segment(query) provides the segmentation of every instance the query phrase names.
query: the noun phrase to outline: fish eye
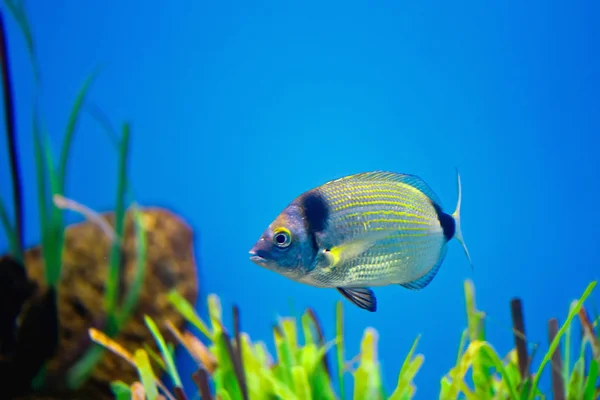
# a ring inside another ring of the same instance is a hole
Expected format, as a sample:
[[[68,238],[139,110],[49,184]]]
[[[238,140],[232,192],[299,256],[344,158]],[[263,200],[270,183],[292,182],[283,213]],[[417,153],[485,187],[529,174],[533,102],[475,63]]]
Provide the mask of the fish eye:
[[[290,231],[284,228],[279,228],[275,230],[273,237],[273,242],[276,246],[280,248],[284,248],[288,247],[291,243],[291,235]]]

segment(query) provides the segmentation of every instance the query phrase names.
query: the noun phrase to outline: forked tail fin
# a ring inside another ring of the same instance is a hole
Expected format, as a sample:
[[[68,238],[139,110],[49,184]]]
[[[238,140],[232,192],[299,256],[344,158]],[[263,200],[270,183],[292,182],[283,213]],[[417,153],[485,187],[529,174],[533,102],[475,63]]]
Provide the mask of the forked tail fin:
[[[473,264],[464,240],[461,228],[460,212],[461,206],[462,191],[460,175],[457,168],[456,171],[457,175],[458,193],[458,198],[456,208],[452,216],[455,221],[455,233],[454,237],[460,242],[467,257],[472,269],[473,269]]]

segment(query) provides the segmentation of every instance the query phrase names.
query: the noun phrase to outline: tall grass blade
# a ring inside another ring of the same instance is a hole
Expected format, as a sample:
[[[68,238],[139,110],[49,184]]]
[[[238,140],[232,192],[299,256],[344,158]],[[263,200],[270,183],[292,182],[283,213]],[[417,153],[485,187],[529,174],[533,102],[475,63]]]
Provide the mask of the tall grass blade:
[[[44,249],[45,255],[48,280],[49,285],[56,288],[61,278],[62,262],[62,257],[64,238],[63,211],[52,203],[49,203],[50,211],[49,220],[47,221],[48,237],[48,244],[49,248]],[[50,184],[50,191],[51,197],[56,194],[60,194],[60,181],[54,168],[50,143],[47,135],[44,135],[44,156]]]
[[[37,62],[37,57],[35,51],[34,41],[26,13],[23,0],[6,0],[5,3],[10,12],[12,13],[25,39],[30,59],[34,72],[34,78],[37,84],[40,84],[41,78],[40,69]]]
[[[572,319],[577,315],[581,306],[593,290],[597,282],[593,281],[588,286],[574,308],[572,309],[563,325],[559,330],[556,336],[550,345],[548,352],[545,355],[535,375],[533,382],[533,388],[537,388],[541,377],[541,373],[551,358],[556,348],[559,344],[562,336],[567,328],[571,323]],[[528,400],[533,400],[535,393],[533,389],[529,395]]]
[[[146,234],[144,230],[144,216],[135,206],[132,209],[135,230],[137,253],[135,276],[127,294],[120,312],[117,324],[117,331],[120,331],[130,316],[137,305],[139,300],[146,272],[147,254],[147,245]]]
[[[344,373],[345,371],[344,348],[343,325],[343,305],[341,301],[336,302],[336,338],[337,344],[336,348],[339,389],[340,395],[340,400],[345,400],[345,395]]]
[[[0,219],[2,223],[3,227],[6,232],[9,243],[10,252],[14,258],[22,262],[22,257],[16,233],[11,224],[9,216],[4,204],[0,198]]]
[[[105,295],[105,308],[107,315],[107,334],[112,336],[118,333],[118,323],[116,313],[117,304],[119,293],[120,276],[122,267],[122,241],[114,242],[111,249],[108,278]],[[129,147],[130,128],[129,124],[125,123],[122,129],[122,136],[120,144],[119,155],[117,194],[115,213],[115,231],[118,238],[123,238],[125,210],[125,202],[124,195],[126,186],[127,168],[127,159]]]
[[[84,82],[78,93],[71,111],[66,130],[62,148],[58,170],[59,188],[59,192],[60,194],[64,193],[65,187],[65,181],[67,168],[67,164],[74,135],[84,101],[89,90],[99,71],[97,70],[92,72]]]
[[[50,284],[52,275],[48,267],[48,259],[47,255],[51,244],[49,241],[49,230],[47,195],[46,179],[44,165],[44,155],[38,116],[34,109],[33,120],[33,133],[34,155],[36,167],[37,188],[37,192],[39,215],[39,220],[42,245],[42,254],[44,261],[44,268],[46,283]]]
[[[130,400],[132,397],[131,390],[129,386],[123,382],[121,381],[115,381],[110,384],[112,393],[115,395],[115,400]]]
[[[149,316],[145,315],[145,322],[150,331],[159,347],[164,360],[167,367],[168,372],[173,382],[176,387],[182,387],[182,383],[178,373],[171,353],[168,348],[160,331],[153,320]]]
[[[22,193],[18,155],[16,147],[16,131],[14,117],[14,111],[13,92],[10,68],[8,56],[7,40],[3,14],[0,12],[0,59],[2,71],[3,97],[4,103],[5,125],[8,150],[12,182],[13,201],[13,205],[15,216],[15,226],[11,228],[9,221],[8,214],[4,206],[0,208],[2,212],[2,221],[8,237],[10,241],[11,252],[14,258],[22,263],[23,259],[23,229]]]
[[[135,351],[134,357],[136,366],[141,382],[144,387],[145,392],[148,400],[156,400],[158,396],[158,391],[157,387],[155,383],[155,376],[150,363],[150,360],[147,353],[143,349],[139,349]]]
[[[198,315],[190,303],[180,294],[175,290],[171,290],[168,295],[168,299],[169,301],[185,319],[186,321],[190,323],[198,329],[207,338],[213,340],[213,335],[210,331],[208,327],[202,320]]]

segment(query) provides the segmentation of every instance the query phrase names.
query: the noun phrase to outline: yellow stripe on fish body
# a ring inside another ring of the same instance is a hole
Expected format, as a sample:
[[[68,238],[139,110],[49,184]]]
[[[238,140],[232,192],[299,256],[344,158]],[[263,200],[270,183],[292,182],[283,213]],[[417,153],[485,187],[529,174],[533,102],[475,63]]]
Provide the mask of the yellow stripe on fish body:
[[[420,178],[410,175],[380,172],[353,175],[329,182],[308,193],[312,196],[322,196],[327,209],[327,220],[325,230],[315,233],[319,253],[313,269],[304,280],[308,283],[326,287],[354,287],[377,286],[392,284],[408,284],[425,276],[442,261],[446,251],[446,243],[454,234],[454,220],[442,211],[440,201],[430,188]],[[416,289],[422,287],[418,283],[412,288]]]

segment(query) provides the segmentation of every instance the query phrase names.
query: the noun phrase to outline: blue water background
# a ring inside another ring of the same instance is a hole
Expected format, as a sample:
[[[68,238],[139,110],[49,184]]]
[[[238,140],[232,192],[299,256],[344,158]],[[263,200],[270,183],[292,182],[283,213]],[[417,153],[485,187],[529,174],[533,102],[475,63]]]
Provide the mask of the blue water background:
[[[370,325],[380,332],[379,351],[386,389],[392,391],[401,363],[417,334],[423,335],[417,350],[425,355],[425,363],[416,378],[419,399],[437,398],[440,378],[454,365],[458,343],[465,324],[463,281],[469,277],[475,281],[478,307],[488,313],[487,337],[503,355],[514,345],[510,327],[509,300],[516,295],[524,300],[527,336],[547,348],[547,319],[557,316],[563,322],[570,304],[600,272],[598,240],[600,236],[598,139],[600,124],[600,80],[598,2],[480,2],[384,1],[374,2],[140,2],[107,0],[100,2],[30,1],[28,7],[43,79],[42,113],[57,156],[73,98],[86,76],[98,66],[103,67],[87,102],[101,108],[116,127],[128,120],[132,122],[131,183],[140,204],[166,206],[182,214],[195,229],[202,312],[207,293],[220,294],[227,318],[234,303],[241,305],[243,330],[271,345],[271,326],[278,316],[290,314],[290,298],[298,311],[313,306],[323,322],[327,338],[333,338],[334,303],[342,297],[334,290],[316,289],[290,281],[249,262],[247,251],[272,219],[297,195],[328,180],[360,171],[382,169],[421,175],[438,194],[449,212],[456,204],[456,165],[463,179],[463,231],[476,268],[472,272],[458,242],[454,241],[438,276],[425,291],[414,292],[395,286],[375,289],[380,304],[377,313],[368,313],[344,301],[347,359],[358,353],[363,330]],[[97,123],[87,114],[79,125],[68,173],[67,196],[100,211],[110,210],[115,204],[116,151]],[[39,243],[31,123],[32,72],[23,40],[12,17],[7,17],[25,195],[25,233],[28,247]],[[0,141],[0,180],[2,199],[8,202],[10,193],[5,140]],[[546,373],[541,386],[548,391],[551,381]],[[7,250],[7,239],[1,235],[0,250]],[[180,360],[187,368],[192,365],[185,353]],[[68,213],[68,222],[82,219]]]

